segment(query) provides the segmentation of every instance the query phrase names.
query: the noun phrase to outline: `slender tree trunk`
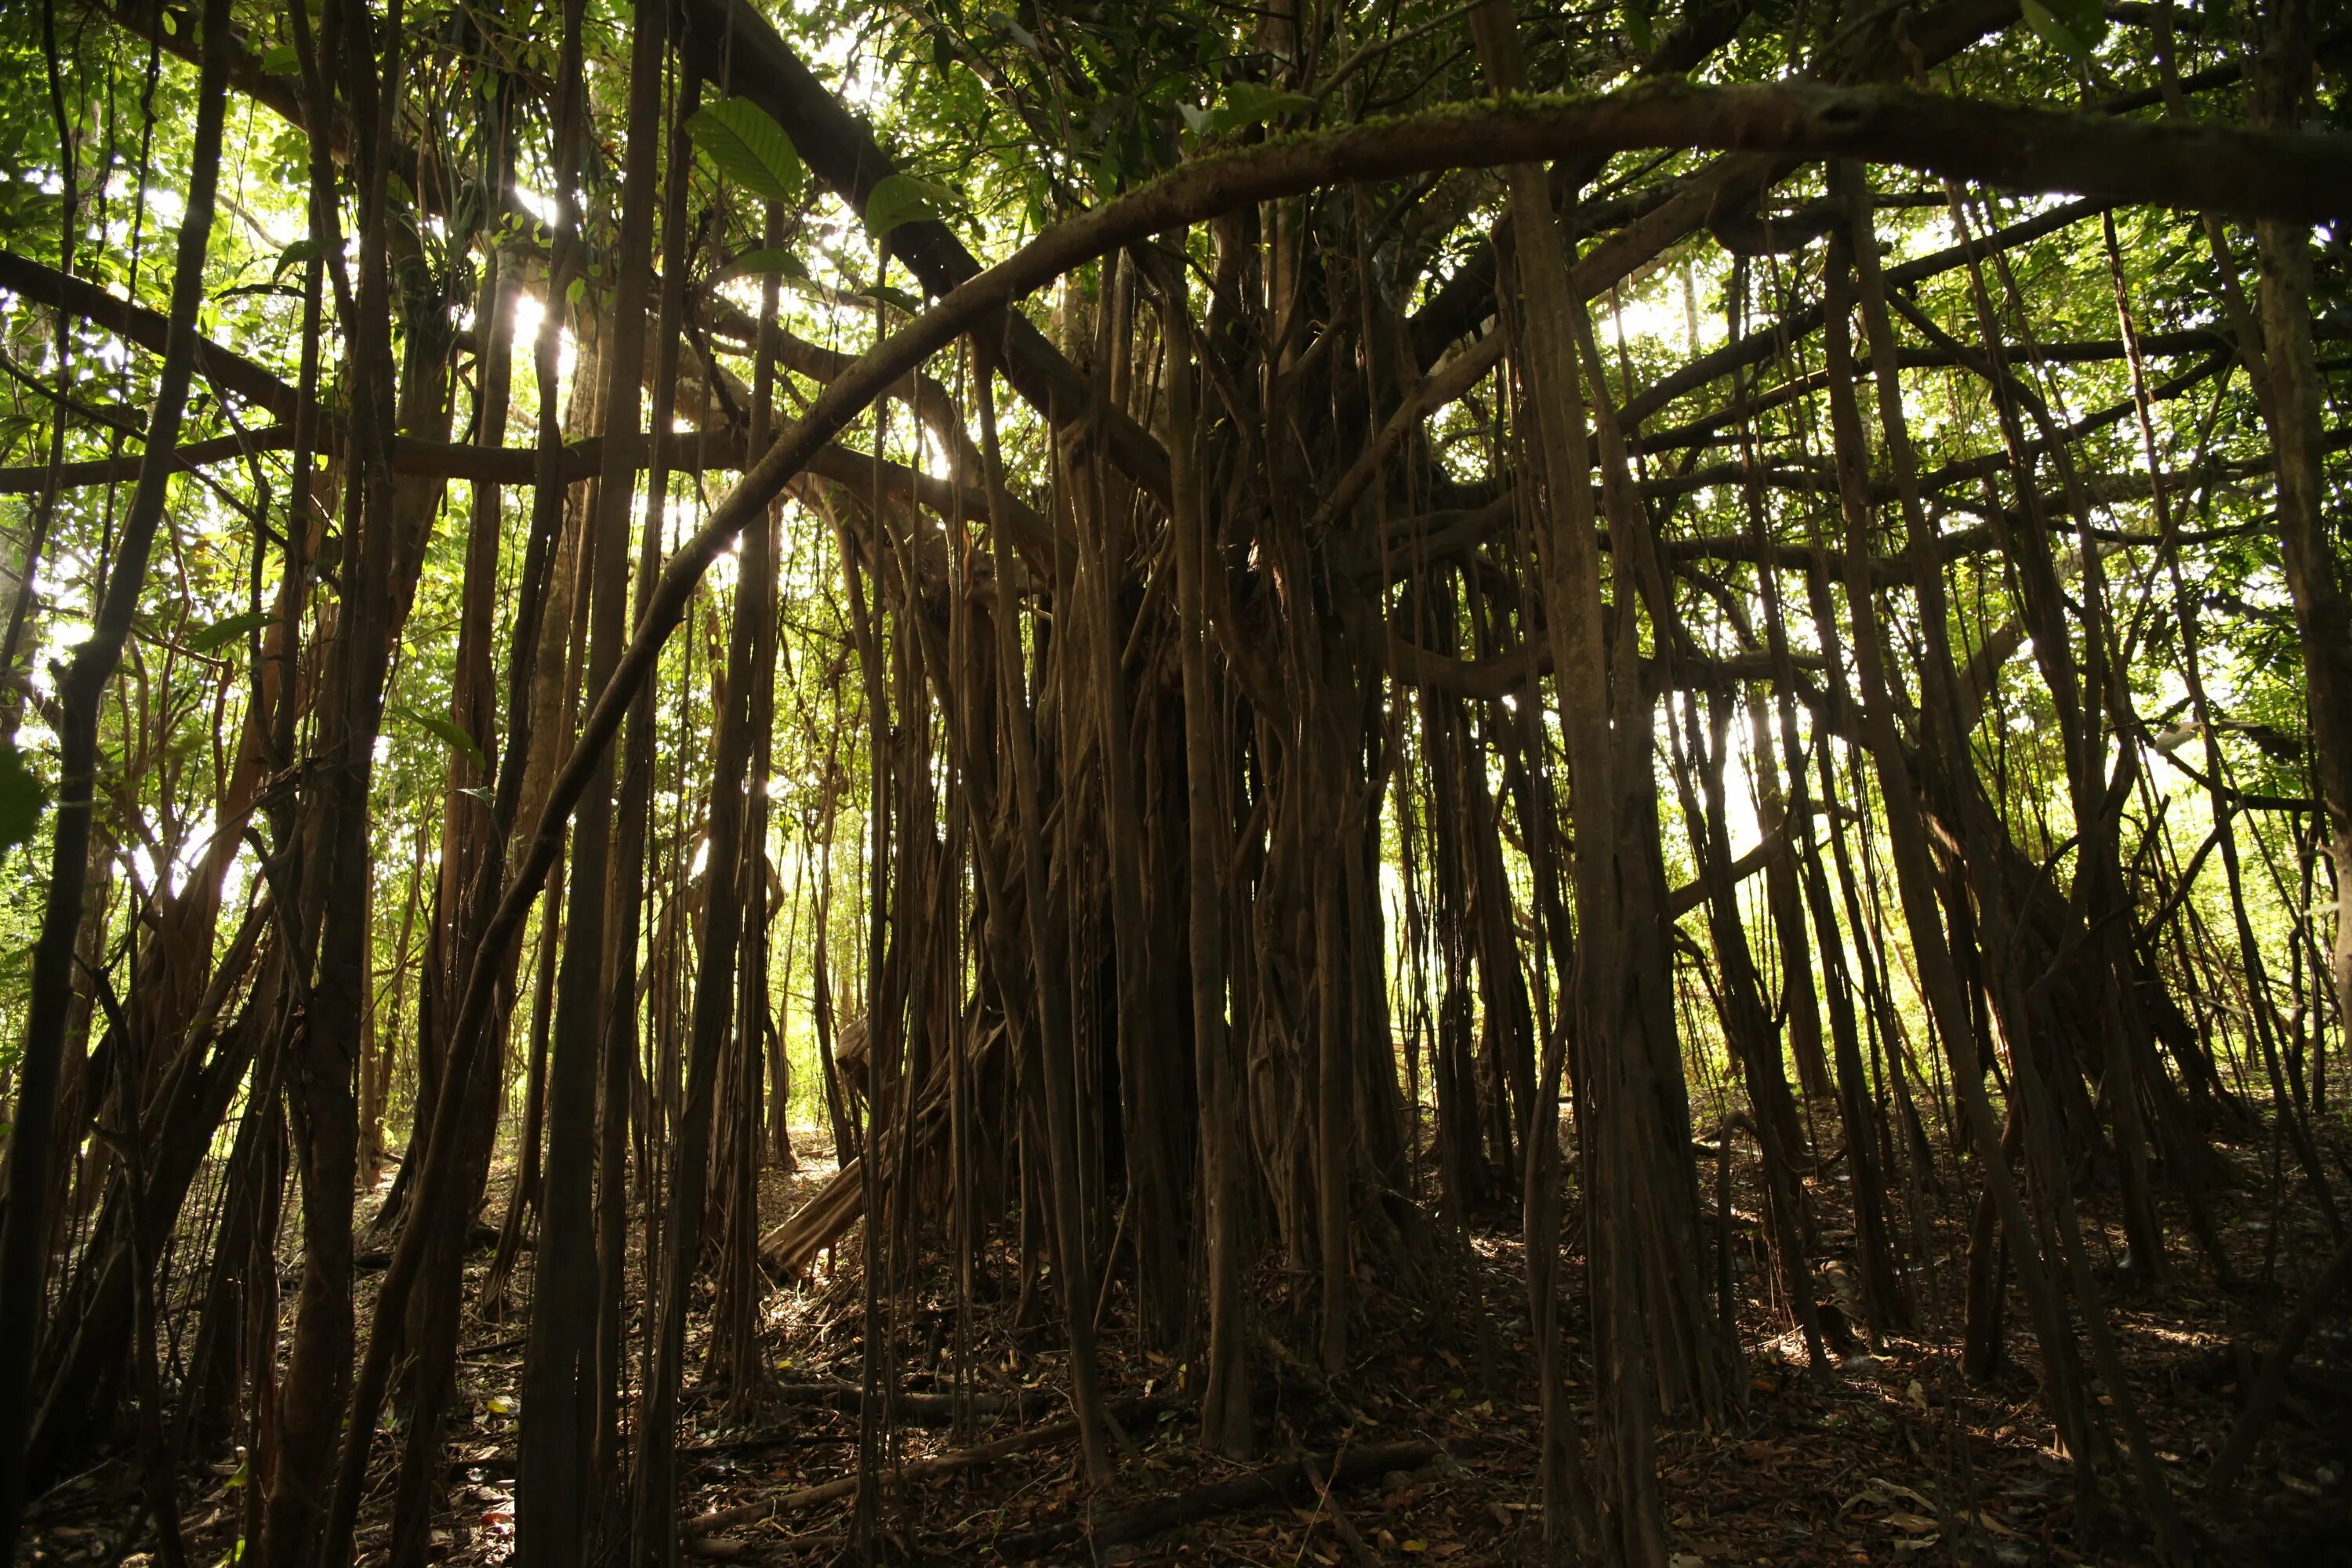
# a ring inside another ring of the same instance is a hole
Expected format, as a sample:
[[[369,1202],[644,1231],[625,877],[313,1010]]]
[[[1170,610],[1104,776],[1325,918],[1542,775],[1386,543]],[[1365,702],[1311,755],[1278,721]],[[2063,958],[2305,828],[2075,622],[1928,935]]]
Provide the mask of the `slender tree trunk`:
[[[598,1263],[595,1241],[596,1106],[602,1044],[615,1003],[606,906],[614,823],[614,762],[608,745],[594,747],[573,816],[568,899],[548,1073],[546,1188],[525,1364],[517,1490],[516,1557],[522,1568],[553,1568],[585,1561],[597,1516],[583,1502],[604,1494],[591,1486],[601,1363],[597,1350]],[[632,45],[612,340],[604,358],[604,461],[585,548],[591,561],[588,651],[583,691],[603,692],[627,641],[630,521],[640,454],[644,331],[661,143],[660,82],[667,34],[663,6],[638,11]],[[560,204],[572,201],[571,176],[582,125],[580,5],[572,0],[565,14],[557,119]]]
[[[1191,1000],[1202,1131],[1202,1233],[1207,1279],[1206,1368],[1202,1405],[1202,1444],[1229,1458],[1245,1458],[1253,1449],[1243,1258],[1244,1241],[1241,1162],[1245,1145],[1238,1068],[1230,1049],[1226,1008],[1223,825],[1226,811],[1216,771],[1222,722],[1209,672],[1205,578],[1213,568],[1200,484],[1188,293],[1181,268],[1162,281],[1167,363],[1173,546],[1184,712]]]
[[[2323,402],[2309,301],[2312,273],[2307,226],[2279,222],[2255,225],[2261,275],[2258,298],[2266,369],[2263,377],[2263,403],[2277,461],[2277,528],[2304,665],[2318,784],[2326,806],[2337,900],[2335,939],[2329,958],[2339,1027],[2352,1026],[2352,598],[2340,546],[2327,521],[2323,455],[2326,449]],[[2278,125],[2294,124],[2308,84],[2312,9],[2305,0],[2278,0],[2272,39],[2257,73],[2257,120]]]
[[[0,1225],[0,1552],[13,1552],[24,1505],[26,1443],[31,1412],[30,1360],[41,1333],[47,1278],[48,1171],[57,1132],[58,1088],[72,995],[74,950],[81,930],[92,825],[100,709],[131,631],[156,531],[163,517],[175,447],[193,375],[197,317],[205,298],[204,273],[215,202],[231,39],[227,0],[206,0],[203,19],[204,53],[188,192],[177,240],[167,348],[159,377],[140,477],[88,639],[78,647],[58,690],[60,772],[48,886],[40,933],[34,951],[28,1016],[17,1073],[17,1102],[10,1136],[7,1205]]]

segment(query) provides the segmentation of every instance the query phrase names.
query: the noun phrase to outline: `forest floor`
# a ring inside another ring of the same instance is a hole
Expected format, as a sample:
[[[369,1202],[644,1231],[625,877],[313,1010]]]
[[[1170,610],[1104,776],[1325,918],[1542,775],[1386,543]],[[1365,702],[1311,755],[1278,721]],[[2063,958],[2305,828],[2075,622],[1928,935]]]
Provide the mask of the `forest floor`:
[[[930,1562],[1081,1561],[1264,1565],[1444,1563],[1454,1568],[1539,1561],[1535,1389],[1514,1220],[1474,1229],[1444,1312],[1426,1311],[1367,1278],[1346,1377],[1328,1385],[1289,1345],[1311,1345],[1311,1317],[1285,1311],[1279,1275],[1258,1281],[1259,1467],[1309,1453],[1353,1473],[1388,1444],[1433,1444],[1426,1461],[1201,1517],[1114,1545],[1049,1544],[1051,1526],[1084,1521],[1087,1504],[1053,1315],[1017,1331],[1014,1267],[1001,1248],[986,1261],[965,1322],[967,1387],[982,1412],[955,1432],[950,1415],[956,1310],[934,1266],[898,1297],[902,1389],[898,1475],[886,1481],[881,1520],[896,1556]],[[1887,1333],[1817,1371],[1761,1292],[1753,1192],[1741,1189],[1733,1230],[1740,1326],[1750,1365],[1743,1414],[1725,1430],[1669,1418],[1658,1436],[1673,1568],[1952,1562],[2011,1565],[2150,1561],[2138,1503],[2114,1466],[2104,1529],[2079,1529],[2072,1472],[2038,1400],[2037,1355],[2012,1290],[2008,1360],[1989,1385],[1969,1384],[1947,1344]],[[2171,1286],[2158,1292],[2121,1267],[2121,1236],[2089,1230],[2137,1405],[2202,1556],[2220,1564],[2352,1563],[2352,1310],[2338,1302],[2300,1357],[2281,1416],[2234,1489],[2211,1496],[2201,1484],[2274,1326],[2331,1247],[2317,1215],[2269,1203],[2263,1151],[2235,1151],[2242,1184],[2217,1206],[2239,1288],[2221,1289],[2203,1258],[2176,1246]],[[842,1553],[853,1502],[832,1480],[856,1473],[862,1298],[853,1230],[840,1263],[821,1258],[814,1280],[773,1291],[766,1312],[776,1384],[739,1408],[689,1374],[680,1467],[689,1557],[750,1563],[825,1563]],[[509,1325],[472,1324],[461,1364],[447,1512],[435,1534],[435,1559],[454,1568],[491,1568],[509,1555],[520,1339]],[[1186,1498],[1253,1469],[1206,1455],[1175,1394],[1181,1370],[1123,1330],[1123,1290],[1112,1290],[1100,1349],[1106,1394],[1128,1410],[1117,1488],[1095,1505],[1097,1524],[1154,1500]],[[118,1460],[37,1503],[26,1561],[142,1564],[154,1538],[138,1521],[136,1478]],[[193,1564],[232,1563],[243,1483],[234,1454],[184,1479],[181,1497]],[[1956,1313],[1966,1238],[1957,1223],[1937,1232],[1933,1295]],[[766,1214],[781,1217],[832,1172],[812,1161],[794,1175],[774,1174]],[[921,1462],[984,1443],[1016,1449],[993,1462],[925,1476]],[[362,1520],[359,1563],[382,1563],[383,1497]]]

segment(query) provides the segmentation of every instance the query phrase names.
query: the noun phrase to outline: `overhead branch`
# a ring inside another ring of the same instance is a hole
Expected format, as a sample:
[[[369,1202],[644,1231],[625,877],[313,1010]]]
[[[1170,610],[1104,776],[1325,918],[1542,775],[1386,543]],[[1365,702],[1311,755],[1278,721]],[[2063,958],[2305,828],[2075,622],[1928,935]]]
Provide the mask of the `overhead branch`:
[[[1428,688],[1475,700],[1490,700],[1528,696],[1538,679],[1554,673],[1553,652],[1549,641],[1533,640],[1502,653],[1470,658],[1432,652],[1406,637],[1392,635],[1377,645],[1389,674],[1402,684]],[[1755,652],[1716,658],[1678,657],[1672,664],[1673,684],[1702,689],[1772,679],[1776,672],[1768,655]],[[1662,660],[1643,660],[1644,680],[1655,686],[1668,668]],[[1801,667],[1819,667],[1819,656],[1804,656],[1795,661]]]
[[[1787,350],[1788,345],[1820,330],[1823,318],[1822,306],[1818,302],[1787,312],[1769,327],[1748,334],[1693,360],[1628,400],[1620,415],[1627,425],[1638,425],[1682,396],[1747,366],[1761,363]],[[2001,229],[1969,247],[1956,245],[1886,269],[1885,279],[1890,289],[1902,289],[1963,266],[1974,257],[2016,247],[2098,216],[2111,204],[2095,200],[2079,200],[2063,204]]]
[[[391,461],[396,475],[521,486],[534,482],[539,450],[530,447],[493,447],[394,437]],[[982,525],[990,520],[986,496],[979,487],[959,484],[886,458],[878,466],[885,497]],[[676,473],[741,469],[745,442],[738,432],[687,430],[664,435],[660,452],[663,467]],[[219,436],[181,445],[173,455],[178,468],[191,469],[260,453],[289,451],[295,441],[291,425],[276,425],[248,433]],[[877,467],[872,455],[832,443],[811,458],[807,471],[869,495]],[[137,478],[143,457],[130,456],[66,463],[58,471],[65,489],[129,481]],[[1003,518],[1020,547],[1034,553],[1052,551],[1055,543],[1048,521],[1030,504],[1008,496]],[[579,483],[602,472],[604,440],[593,437],[566,444],[558,471],[564,483]],[[0,468],[0,495],[37,493],[51,476],[46,464]]]
[[[1942,5],[1874,13],[1833,41],[1807,72],[1816,82],[1849,84],[1901,78],[1936,66],[1984,37],[2018,22],[2014,0],[1948,0]],[[1727,210],[1755,200],[1787,171],[1771,160],[1734,153],[1712,162],[1670,188],[1586,256],[1588,295],[1601,291],[1716,220]],[[1488,247],[1440,288],[1411,322],[1412,340],[1419,363],[1427,365],[1496,313],[1494,247]],[[1646,70],[1670,78],[1686,73],[1726,41],[1719,30],[1727,21],[1734,29],[1748,16],[1747,7],[1691,6],[1649,62]],[[1556,203],[1591,179],[1601,165],[1589,158],[1557,168],[1551,180]]]
[[[171,337],[165,315],[111,293],[98,285],[5,250],[0,250],[0,289],[27,300],[73,314],[136,345],[160,354],[165,353]],[[210,341],[197,339],[194,373],[282,419],[291,419],[297,401],[292,386],[257,363]]]
[[[726,88],[759,104],[783,128],[816,178],[862,216],[875,186],[898,170],[865,125],[847,111],[748,0],[687,0],[678,11],[688,28],[724,53]],[[1104,419],[1108,452],[1122,472],[1164,502],[1169,495],[1169,458],[1153,437],[1122,409],[1096,409],[1087,377],[1027,320],[1013,312],[1003,321],[1002,348],[1007,378],[1023,397],[1057,426],[1098,416]],[[981,272],[982,265],[943,222],[927,216],[898,225],[887,236],[888,247],[933,296],[942,296]]]

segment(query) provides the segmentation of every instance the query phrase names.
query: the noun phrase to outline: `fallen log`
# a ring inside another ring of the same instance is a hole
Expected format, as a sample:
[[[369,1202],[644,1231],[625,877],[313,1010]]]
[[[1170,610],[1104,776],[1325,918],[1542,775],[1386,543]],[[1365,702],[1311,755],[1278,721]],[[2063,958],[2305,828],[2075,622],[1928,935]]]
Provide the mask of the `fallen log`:
[[[698,1516],[681,1528],[686,1538],[714,1537],[721,1531],[803,1510],[855,1494],[859,1479],[853,1474],[772,1498]],[[951,1474],[1077,1435],[1078,1422],[1071,1418],[1016,1433],[1006,1437],[903,1466],[896,1473],[910,1479]],[[1131,1421],[1154,1416],[1167,1403],[1154,1398],[1117,1402],[1110,1412],[1116,1420]]]
[[[716,1458],[769,1448],[802,1446],[813,1447],[853,1444],[858,1440],[856,1433],[815,1433],[771,1431],[717,1440],[677,1445],[675,1452],[682,1459]],[[464,1478],[467,1472],[478,1470],[486,1474],[514,1475],[519,1457],[509,1450],[448,1461],[447,1473],[454,1479]]]
[[[1302,1460],[1307,1478],[1318,1494],[1316,1508],[1296,1507],[1295,1513],[1310,1527],[1318,1517],[1328,1521],[1353,1557],[1367,1568],[1377,1568],[1381,1561],[1330,1494],[1337,1487],[1337,1479],[1327,1475],[1322,1466],[1310,1456]]]
[[[1003,1556],[1016,1560],[1033,1559],[1083,1542],[1090,1552],[1139,1542],[1178,1527],[1223,1513],[1312,1497],[1318,1491],[1316,1474],[1328,1474],[1330,1486],[1376,1479],[1392,1470],[1417,1468],[1437,1456],[1438,1447],[1430,1441],[1412,1440],[1343,1449],[1329,1461],[1311,1458],[1266,1466],[1247,1474],[1155,1500],[1100,1519],[1090,1525],[1081,1519],[1002,1536],[992,1544]]]
[[[818,1253],[835,1244],[863,1215],[864,1194],[860,1161],[848,1159],[814,1196],[782,1222],[764,1232],[758,1245],[762,1266],[779,1279],[803,1277]],[[950,1079],[944,1055],[913,1099],[910,1164],[919,1181],[945,1159],[949,1145]],[[983,1026],[973,1025],[977,1037],[967,1052],[968,1070],[976,1085],[1001,1062],[1002,1022]]]
[[[846,1544],[847,1537],[839,1531],[829,1531],[792,1537],[754,1539],[737,1536],[685,1539],[680,1548],[686,1557],[717,1561],[740,1561],[751,1558],[755,1549],[765,1557],[778,1551],[837,1551]]]
[[[818,1192],[792,1215],[761,1238],[761,1260],[770,1272],[780,1277],[803,1277],[818,1253],[834,1244],[863,1214],[863,1198],[860,1161],[854,1158],[844,1163]]]
[[[1055,1390],[1023,1389],[1007,1394],[974,1394],[965,1396],[966,1410],[971,1415],[984,1416],[1013,1415],[1027,1418],[1066,1405],[1066,1396]],[[847,1415],[862,1412],[864,1396],[861,1386],[843,1379],[784,1383],[777,1388],[777,1395],[786,1403],[824,1405]],[[914,1425],[942,1423],[954,1419],[958,1400],[953,1394],[900,1391],[892,1394],[888,1403],[895,1415]]]

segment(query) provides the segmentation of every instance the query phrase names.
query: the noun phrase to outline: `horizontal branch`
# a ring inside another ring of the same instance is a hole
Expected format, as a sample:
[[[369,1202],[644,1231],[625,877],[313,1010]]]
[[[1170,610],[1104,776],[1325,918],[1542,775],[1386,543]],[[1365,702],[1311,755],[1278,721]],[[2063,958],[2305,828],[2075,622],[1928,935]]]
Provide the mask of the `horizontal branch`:
[[[391,457],[395,475],[527,487],[536,481],[538,448],[435,442],[396,436]],[[882,492],[888,498],[983,525],[991,519],[986,492],[885,458],[879,466]],[[744,441],[738,432],[671,431],[662,438],[666,467],[676,473],[740,469],[744,466]],[[218,436],[180,446],[174,455],[178,468],[190,470],[254,454],[291,450],[294,432],[289,425],[274,425],[250,433]],[[877,468],[872,455],[833,443],[813,457],[806,471],[866,494],[871,492]],[[65,463],[58,470],[62,489],[135,480],[142,459],[139,454]],[[1046,518],[1027,503],[1008,495],[1004,521],[1012,535],[1025,550],[1051,552],[1055,542]],[[567,485],[596,478],[603,472],[603,437],[594,437],[566,444],[558,474]],[[0,468],[0,495],[38,493],[50,477],[46,464]]]
[[[1001,518],[1013,542],[1033,561],[1050,563],[1063,546],[1042,512],[1016,497],[1006,495],[1000,512],[992,512],[984,489],[940,478],[835,442],[814,455],[803,474],[846,489],[863,504],[871,504],[877,489],[888,500],[984,526]],[[497,447],[395,437],[391,459],[395,475],[490,484],[527,485],[535,481],[536,447]],[[744,445],[739,434],[683,431],[664,437],[667,468],[679,473],[741,468]],[[223,436],[181,446],[175,454],[177,468],[195,474],[202,466],[259,453],[291,449],[292,426],[278,424],[245,436]],[[142,460],[137,455],[63,464],[61,472],[66,489],[134,480]],[[559,476],[567,484],[582,483],[601,474],[603,438],[591,437],[565,446]],[[49,472],[43,464],[0,468],[0,495],[38,493]]]
[[[192,471],[216,463],[234,461],[248,454],[289,450],[293,445],[291,426],[278,425],[247,434],[230,434],[183,444],[173,452],[177,469]],[[114,458],[79,460],[61,464],[55,472],[61,489],[135,481],[144,458],[140,454],[127,454]],[[0,495],[37,494],[46,489],[52,472],[46,463],[0,468]]]
[[[1391,416],[1318,507],[1310,533],[1328,528],[1359,500],[1407,435],[1431,415],[1458,399],[1500,363],[1506,336],[1497,330],[1461,348],[1432,371]],[[1822,325],[1822,308],[1817,302],[1692,361],[1629,399],[1620,416],[1630,429],[1680,397],[1745,366],[1770,358]],[[1952,246],[1889,268],[1887,281],[1899,289],[1955,269],[1973,259],[2042,238],[2108,210],[2108,200],[2076,200],[2028,217],[1969,246]],[[1608,255],[1596,250],[1571,266],[1571,286],[1585,299],[1604,293],[1624,270]],[[2150,354],[2179,354],[2233,346],[2223,332],[2196,331],[2149,335],[2142,348]],[[2055,363],[2092,363],[2123,357],[2120,342],[2058,345],[2021,355]],[[1846,89],[1792,87],[1757,90],[1865,99],[1891,94],[1918,98],[1901,89]],[[2151,129],[2144,124],[2080,116],[2047,116],[2032,110],[2040,118],[2071,120],[2128,134]],[[2038,132],[2015,132],[2021,142],[2032,142]],[[1911,357],[1924,366],[1928,361],[1915,351]],[[1967,100],[1942,99],[1946,105],[1963,105]]]
[[[113,294],[95,284],[8,251],[0,250],[0,290],[78,316],[136,345],[160,354],[165,351],[169,327],[164,314]],[[293,388],[273,372],[236,352],[201,338],[197,339],[194,373],[285,421],[292,419],[298,400]]]
[[[1686,363],[1628,400],[1619,416],[1628,426],[1638,425],[1675,400],[1740,368],[1763,362],[1787,351],[1790,345],[1821,329],[1823,320],[1822,305],[1815,302],[1780,316],[1769,325],[1727,343]],[[2008,250],[2100,216],[2110,203],[2078,199],[2037,214],[1976,241],[1973,247],[1956,245],[1887,268],[1884,279],[1889,289],[1900,289],[2000,251]]]
[[[1506,652],[1469,658],[1433,652],[1403,637],[1391,635],[1376,646],[1390,676],[1400,682],[1480,700],[1525,696],[1539,679],[1553,674],[1553,651],[1549,639],[1533,639]],[[1678,685],[1702,689],[1773,679],[1777,671],[1773,661],[1762,652],[1745,652],[1726,657],[1677,657],[1670,667]],[[1659,685],[1670,668],[1662,660],[1643,659],[1644,683]],[[1818,655],[1796,655],[1793,661],[1801,668],[1816,668],[1822,662]]]
[[[1876,11],[1861,17],[1815,57],[1808,70],[1814,80],[1843,84],[1913,79],[2019,20],[2014,0],[1951,0]],[[1718,159],[1684,179],[1639,195],[1637,213],[1591,254],[1601,279],[1587,294],[1606,289],[1706,225],[1726,189],[1736,184],[1760,194],[1778,179],[1769,163],[1735,155]],[[1443,350],[1495,314],[1497,245],[1482,246],[1412,320],[1410,329],[1417,364],[1433,365]],[[1685,75],[1729,37],[1715,37],[1702,7],[1685,7],[1683,21],[1647,64],[1658,74]],[[1563,198],[1598,173],[1598,163],[1588,160],[1554,170],[1554,190]],[[1578,202],[1567,214],[1572,226],[1591,211],[1591,204]],[[1735,27],[1747,17],[1748,6],[1731,5],[1727,18]],[[1502,243],[1510,223],[1507,215],[1495,232]]]

